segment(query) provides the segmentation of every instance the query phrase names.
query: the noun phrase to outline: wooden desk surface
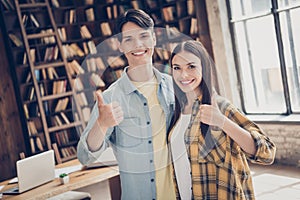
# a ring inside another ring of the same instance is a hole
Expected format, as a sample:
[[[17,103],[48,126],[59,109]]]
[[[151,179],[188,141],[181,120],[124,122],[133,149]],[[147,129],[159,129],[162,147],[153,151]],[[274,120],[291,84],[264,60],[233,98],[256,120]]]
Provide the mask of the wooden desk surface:
[[[62,185],[60,182],[59,178],[56,178],[52,181],[30,190],[19,195],[3,195],[2,199],[17,200],[21,200],[46,199],[53,196],[63,193],[67,191],[74,190],[100,182],[114,177],[119,175],[118,166],[109,167],[93,169],[77,171],[70,174],[70,182],[66,184]],[[57,165],[56,164],[56,168],[61,168],[79,165],[78,159]],[[16,184],[11,184],[7,185],[9,180],[0,183],[0,185],[6,185],[2,190],[9,189],[7,188],[16,186]]]

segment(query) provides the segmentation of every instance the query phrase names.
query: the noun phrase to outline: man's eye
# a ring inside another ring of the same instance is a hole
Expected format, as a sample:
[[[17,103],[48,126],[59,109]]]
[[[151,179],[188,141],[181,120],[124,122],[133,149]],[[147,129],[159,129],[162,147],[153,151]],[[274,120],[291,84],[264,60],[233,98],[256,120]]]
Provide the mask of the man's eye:
[[[130,42],[132,40],[129,38],[127,39],[125,39],[124,42]]]
[[[146,35],[142,35],[141,38],[148,38],[150,36],[148,35],[144,34]]]

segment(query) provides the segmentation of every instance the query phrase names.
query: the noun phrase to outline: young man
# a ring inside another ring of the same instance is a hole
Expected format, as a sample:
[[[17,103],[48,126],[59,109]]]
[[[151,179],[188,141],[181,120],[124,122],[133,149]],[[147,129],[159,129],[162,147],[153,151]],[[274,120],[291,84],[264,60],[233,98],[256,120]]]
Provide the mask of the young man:
[[[166,137],[167,133],[173,113],[174,97],[172,87],[172,81],[169,75],[161,73],[152,66],[152,59],[156,38],[154,32],[154,22],[146,13],[140,10],[129,10],[120,16],[117,22],[117,27],[119,32],[120,50],[126,57],[130,66],[126,67],[121,77],[106,90],[102,93],[97,93],[97,102],[93,109],[90,121],[84,131],[78,144],[78,158],[82,164],[86,164],[94,162],[108,146],[112,146],[114,152],[119,164],[121,183],[122,199],[176,199],[175,188],[172,179],[172,174],[166,142]]]

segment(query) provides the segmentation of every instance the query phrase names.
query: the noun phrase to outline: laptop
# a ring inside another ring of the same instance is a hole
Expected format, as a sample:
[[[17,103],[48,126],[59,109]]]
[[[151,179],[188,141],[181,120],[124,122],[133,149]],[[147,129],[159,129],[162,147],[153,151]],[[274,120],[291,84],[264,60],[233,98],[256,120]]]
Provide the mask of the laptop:
[[[48,150],[48,151],[25,158],[26,159],[18,160],[16,163],[17,174],[18,182],[18,186],[7,190],[2,192],[4,196],[5,195],[14,195],[20,194],[31,189],[51,181],[55,179],[55,170],[54,151],[52,150]]]

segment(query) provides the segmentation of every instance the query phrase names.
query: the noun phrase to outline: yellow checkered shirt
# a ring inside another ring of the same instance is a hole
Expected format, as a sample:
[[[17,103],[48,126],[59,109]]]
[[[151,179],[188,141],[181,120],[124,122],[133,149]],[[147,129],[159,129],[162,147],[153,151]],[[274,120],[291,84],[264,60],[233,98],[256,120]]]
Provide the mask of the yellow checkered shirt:
[[[255,155],[250,155],[242,150],[235,141],[234,141],[221,130],[212,126],[210,137],[204,137],[200,130],[199,107],[201,103],[200,97],[194,103],[190,123],[185,133],[185,142],[191,166],[192,188],[192,199],[211,200],[250,200],[255,199],[254,191],[249,167],[247,161],[247,159],[254,163],[265,164],[272,164],[275,157],[276,148],[274,144],[263,132],[258,126],[247,118],[225,98],[218,96],[216,99],[219,108],[223,114],[249,132],[254,139],[257,151]],[[173,167],[173,174],[177,195],[177,199],[180,199],[175,175]],[[170,142],[172,130],[168,137]],[[211,141],[209,146],[207,141]]]

